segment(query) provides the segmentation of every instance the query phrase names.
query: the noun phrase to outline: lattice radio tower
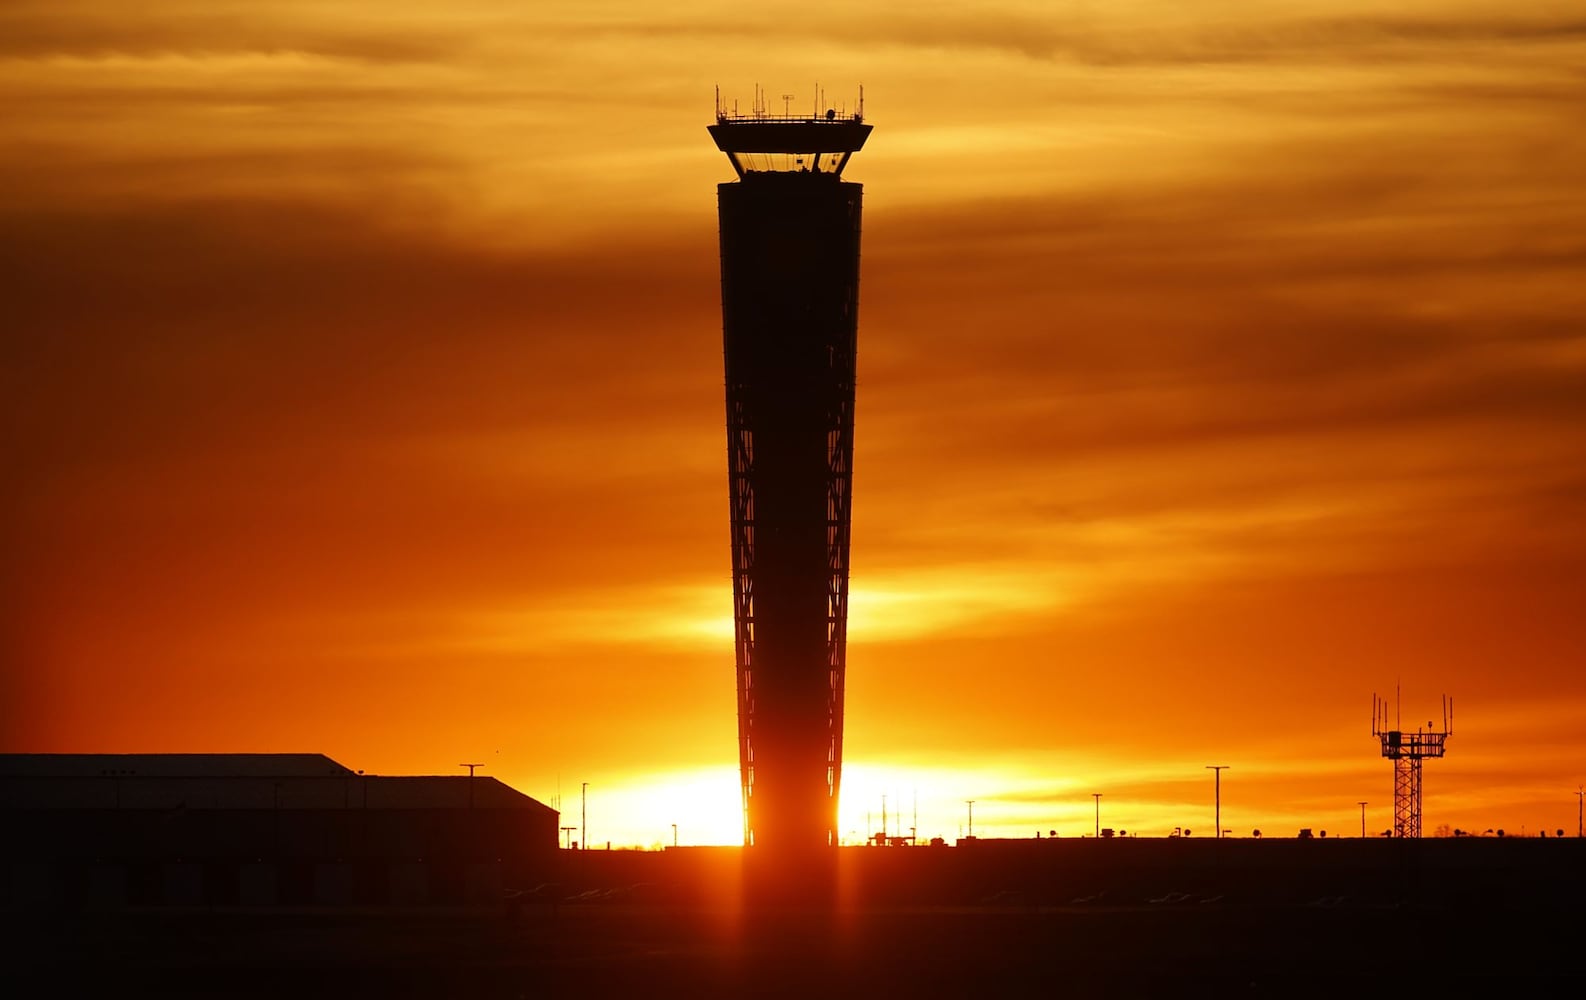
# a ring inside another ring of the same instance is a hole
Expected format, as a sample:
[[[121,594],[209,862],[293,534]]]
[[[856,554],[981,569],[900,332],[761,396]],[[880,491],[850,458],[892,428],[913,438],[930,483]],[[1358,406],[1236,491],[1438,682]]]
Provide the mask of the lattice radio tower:
[[[1387,701],[1374,693],[1372,735],[1380,738],[1381,756],[1394,762],[1394,836],[1400,838],[1420,838],[1422,834],[1422,761],[1429,758],[1440,758],[1445,755],[1446,741],[1452,732],[1453,701],[1447,695],[1443,696],[1443,726],[1439,731],[1431,721],[1413,732],[1405,731],[1399,723],[1400,698],[1396,687],[1393,725],[1389,726]]]

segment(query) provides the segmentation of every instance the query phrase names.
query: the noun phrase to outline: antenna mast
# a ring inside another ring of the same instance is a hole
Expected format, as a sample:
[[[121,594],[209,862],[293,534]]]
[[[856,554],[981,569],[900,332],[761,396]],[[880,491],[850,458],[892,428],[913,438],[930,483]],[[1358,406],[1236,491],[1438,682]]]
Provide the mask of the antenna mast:
[[[1444,757],[1446,750],[1446,741],[1452,733],[1452,699],[1443,695],[1443,725],[1441,730],[1432,730],[1430,722],[1425,729],[1418,728],[1415,732],[1405,732],[1396,722],[1402,715],[1402,707],[1396,704],[1395,711],[1396,727],[1387,729],[1386,721],[1388,716],[1386,699],[1373,694],[1373,736],[1379,737],[1382,756],[1394,762],[1394,836],[1398,838],[1420,838],[1422,834],[1422,762],[1427,759]],[[1396,703],[1400,688],[1396,683]]]

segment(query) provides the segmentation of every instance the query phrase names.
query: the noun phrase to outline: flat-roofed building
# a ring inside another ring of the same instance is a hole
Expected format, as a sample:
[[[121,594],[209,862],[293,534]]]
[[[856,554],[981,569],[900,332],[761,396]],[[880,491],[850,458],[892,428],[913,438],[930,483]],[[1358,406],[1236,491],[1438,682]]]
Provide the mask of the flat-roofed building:
[[[59,903],[202,904],[483,902],[499,898],[502,888],[529,886],[545,878],[555,860],[558,812],[489,776],[368,776],[318,754],[0,755],[0,812],[5,874],[0,893],[13,906]]]

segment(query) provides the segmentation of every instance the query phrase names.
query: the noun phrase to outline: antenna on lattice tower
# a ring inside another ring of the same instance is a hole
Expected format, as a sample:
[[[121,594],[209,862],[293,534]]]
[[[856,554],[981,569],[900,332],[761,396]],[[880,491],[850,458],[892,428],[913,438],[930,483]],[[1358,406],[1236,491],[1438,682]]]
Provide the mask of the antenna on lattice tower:
[[[1385,699],[1373,693],[1373,716],[1372,735],[1380,739],[1381,756],[1394,762],[1394,836],[1401,838],[1419,838],[1422,834],[1422,762],[1428,758],[1442,758],[1446,752],[1446,741],[1452,732],[1453,700],[1445,694],[1442,698],[1443,721],[1441,730],[1434,730],[1432,721],[1413,732],[1404,731],[1399,721],[1403,717],[1397,682],[1393,729],[1388,727],[1388,707]]]

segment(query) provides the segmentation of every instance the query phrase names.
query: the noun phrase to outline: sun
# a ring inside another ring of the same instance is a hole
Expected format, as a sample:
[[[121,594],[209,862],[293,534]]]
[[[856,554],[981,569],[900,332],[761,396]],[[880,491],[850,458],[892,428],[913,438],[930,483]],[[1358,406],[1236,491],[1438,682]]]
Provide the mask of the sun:
[[[596,850],[610,842],[613,847],[663,848],[674,845],[689,846],[742,845],[744,825],[741,794],[736,766],[730,765],[648,775],[608,787],[593,784],[589,791],[589,843]],[[575,802],[564,813],[564,822],[577,822]]]

